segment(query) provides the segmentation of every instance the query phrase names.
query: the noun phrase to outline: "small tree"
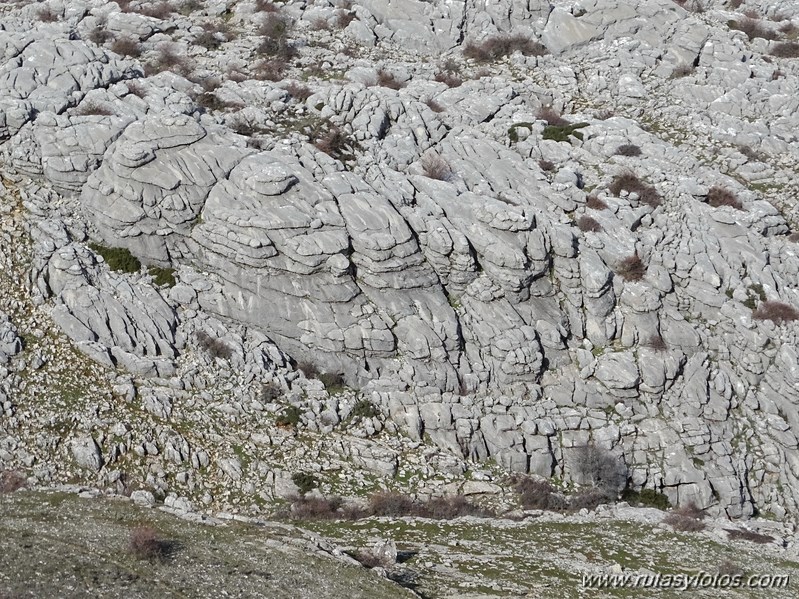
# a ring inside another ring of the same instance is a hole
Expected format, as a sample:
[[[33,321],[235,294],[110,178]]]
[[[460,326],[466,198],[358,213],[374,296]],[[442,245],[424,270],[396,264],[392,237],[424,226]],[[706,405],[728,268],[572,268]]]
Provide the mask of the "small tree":
[[[591,485],[609,496],[615,496],[625,488],[627,480],[627,467],[623,461],[606,450],[592,445],[586,445],[574,448],[572,455],[572,467],[578,483]]]

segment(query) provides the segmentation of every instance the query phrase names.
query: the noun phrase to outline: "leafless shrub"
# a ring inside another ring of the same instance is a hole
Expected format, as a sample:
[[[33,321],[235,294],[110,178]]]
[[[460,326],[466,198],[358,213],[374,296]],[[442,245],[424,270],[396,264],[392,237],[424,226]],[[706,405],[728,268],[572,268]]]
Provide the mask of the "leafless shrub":
[[[599,505],[613,502],[616,498],[616,492],[609,489],[597,488],[593,488],[576,494],[569,497],[568,508],[571,511],[578,511],[582,509],[586,509],[590,511],[595,510]]]
[[[662,336],[658,333],[654,333],[645,341],[644,345],[649,348],[655,351],[660,352],[666,351],[668,347]]]
[[[353,11],[347,10],[340,10],[336,12],[335,20],[336,26],[340,29],[345,29],[352,21],[356,20],[357,16]]]
[[[642,152],[639,146],[634,144],[623,144],[617,148],[615,154],[628,157],[635,157],[640,156]]]
[[[242,103],[233,101],[227,101],[222,99],[216,94],[212,92],[206,92],[199,95],[196,99],[198,105],[209,111],[239,110],[245,106]]]
[[[543,158],[538,161],[539,168],[545,172],[552,172],[555,168],[555,164],[551,161]]]
[[[608,208],[607,203],[595,195],[589,195],[586,200],[586,207],[595,210],[604,210]]]
[[[83,116],[88,116],[92,115],[99,116],[109,116],[114,114],[113,110],[106,106],[90,100],[81,102],[75,109],[73,112],[74,115]]]
[[[749,39],[762,38],[768,40],[775,40],[779,36],[776,32],[764,26],[757,18],[753,18],[749,16],[746,16],[742,19],[730,21],[727,25],[732,29],[740,31],[746,34]]]
[[[148,92],[145,87],[138,81],[135,80],[125,81],[125,83],[128,89],[128,93],[136,96],[140,98],[145,98]]]
[[[774,542],[774,537],[756,532],[743,529],[725,529],[730,540],[743,540],[759,544],[766,544]]]
[[[490,37],[479,43],[470,42],[463,46],[463,53],[465,57],[473,59],[479,62],[486,62],[499,59],[512,54],[517,51],[526,56],[541,56],[548,53],[545,46],[522,35],[500,35]]]
[[[795,243],[799,242],[799,232],[794,232],[788,235],[788,241]]]
[[[344,502],[338,497],[325,498],[312,496],[300,495],[292,500],[290,516],[295,519],[302,520],[330,520],[342,518],[340,510]]]
[[[139,42],[132,38],[126,37],[122,37],[114,40],[111,45],[111,51],[122,56],[135,57],[139,57],[141,54],[141,47]]]
[[[450,88],[455,88],[461,86],[464,81],[459,77],[453,73],[446,71],[441,70],[434,76],[434,80],[438,82],[443,83]]]
[[[692,65],[685,64],[681,64],[674,68],[671,74],[671,79],[683,78],[692,75],[696,68]]]
[[[771,49],[770,54],[776,57],[783,58],[799,58],[799,43],[793,42],[785,42],[783,43],[778,43]]]
[[[295,82],[291,82],[284,88],[292,98],[300,102],[305,102],[314,93],[308,86]]]
[[[370,569],[378,567],[385,568],[387,569],[394,566],[394,563],[384,554],[379,554],[371,550],[360,550],[351,554],[353,558],[366,568]]]
[[[311,132],[311,138],[315,147],[321,151],[342,162],[348,162],[354,158],[354,152],[358,147],[358,143],[340,128],[330,123],[324,123]]]
[[[289,19],[277,13],[268,13],[258,30],[258,34],[262,37],[262,41],[256,51],[258,54],[272,57],[283,60],[288,60],[296,56],[297,52],[296,48],[288,41],[292,30],[292,25]]]
[[[538,480],[527,476],[516,476],[512,481],[513,488],[519,495],[520,503],[524,509],[536,509],[554,511],[563,511],[567,509],[568,504],[565,498],[547,481]]]
[[[254,8],[256,12],[261,12],[272,13],[279,12],[280,8],[274,3],[269,0],[256,0],[254,4]]]
[[[669,512],[664,518],[663,522],[672,527],[674,530],[684,532],[699,532],[705,529],[706,525],[700,520],[705,514],[697,508],[695,504],[689,504]]]
[[[578,227],[581,231],[586,232],[601,232],[603,229],[601,225],[598,221],[591,217],[586,215],[582,215],[578,220]]]
[[[160,2],[143,5],[138,12],[143,15],[162,20],[170,17],[175,11],[174,7],[168,2],[162,1]]]
[[[438,155],[430,154],[422,159],[421,164],[424,175],[429,178],[442,181],[450,181],[453,175],[450,165]]]
[[[310,362],[304,361],[297,363],[296,369],[303,373],[306,379],[314,379],[319,376],[320,372],[316,365]]]
[[[439,104],[439,103],[432,99],[428,99],[425,103],[433,112],[438,113],[445,111],[444,107]]]
[[[47,23],[58,22],[61,17],[56,13],[49,7],[43,7],[37,11],[36,16],[39,21]]]
[[[750,146],[746,145],[741,145],[737,147],[738,151],[742,154],[749,160],[759,162],[763,161],[763,157],[757,152],[753,150]]]
[[[111,33],[103,26],[98,24],[87,34],[87,39],[93,43],[98,45],[102,45],[108,41],[113,37]]]
[[[273,381],[267,381],[261,385],[261,389],[258,398],[261,403],[272,403],[281,396],[283,392],[279,384]]]
[[[778,68],[773,71],[770,77],[770,81],[775,81],[785,76],[785,74],[782,70]]]
[[[162,47],[159,51],[155,58],[145,65],[145,74],[149,76],[168,70],[187,78],[191,75],[193,69],[190,61],[184,56],[177,54],[175,50],[169,47]]]
[[[582,484],[588,484],[600,490],[614,494],[619,492],[626,486],[627,478],[627,469],[623,461],[604,449],[591,445],[574,447],[572,454],[572,467],[578,478],[578,482]]]
[[[197,341],[200,347],[207,352],[214,358],[222,358],[228,360],[233,357],[233,349],[226,343],[223,340],[214,338],[204,331],[198,331],[196,334]]]
[[[628,193],[635,193],[639,196],[639,201],[654,208],[660,205],[662,199],[653,186],[648,185],[643,182],[634,174],[630,172],[626,172],[615,176],[609,187],[609,191],[614,195],[619,196],[624,191]]]
[[[770,320],[778,325],[788,322],[796,321],[799,317],[799,311],[789,304],[776,301],[768,300],[761,303],[753,313],[754,320]]]
[[[394,492],[380,492],[370,496],[367,511],[368,515],[397,517],[402,516],[412,516],[439,519],[450,519],[466,515],[485,516],[492,515],[490,512],[471,502],[462,495],[449,496],[434,498],[424,502],[414,501],[410,497]]]
[[[130,531],[129,548],[130,552],[137,558],[143,560],[159,560],[166,556],[166,544],[160,539],[158,534],[155,529],[150,526],[142,525],[134,528]]]
[[[266,80],[276,82],[278,82],[282,80],[288,67],[288,62],[279,58],[268,60],[261,60],[254,65],[252,70],[254,78],[260,80]]]
[[[377,86],[398,90],[404,87],[405,83],[397,79],[394,74],[381,68],[377,72]]]
[[[594,117],[600,120],[606,120],[614,116],[615,114],[613,110],[606,108],[602,108],[594,112]]]
[[[232,39],[234,35],[228,24],[223,21],[220,22],[206,21],[201,24],[203,31],[196,36],[194,42],[210,51],[220,48],[223,43]]]
[[[9,470],[0,471],[0,494],[11,493],[23,488],[26,486],[26,479],[21,473]]]
[[[732,191],[720,186],[712,186],[709,191],[704,201],[714,208],[725,206],[731,207],[739,210],[743,210],[743,205]]]
[[[541,107],[537,113],[537,118],[544,121],[549,125],[560,127],[566,126],[570,124],[569,120],[564,119],[559,112],[550,107]]]
[[[628,281],[639,281],[646,275],[646,267],[640,258],[637,253],[633,254],[633,255],[623,259],[617,266],[615,272],[625,280]]]
[[[799,31],[799,28],[791,22],[789,21],[784,23],[779,28],[779,32],[785,36],[791,38],[795,37]]]
[[[386,491],[372,494],[369,498],[368,511],[370,514],[378,516],[397,517],[408,515],[413,515],[415,511],[415,503],[410,497],[396,492]]]

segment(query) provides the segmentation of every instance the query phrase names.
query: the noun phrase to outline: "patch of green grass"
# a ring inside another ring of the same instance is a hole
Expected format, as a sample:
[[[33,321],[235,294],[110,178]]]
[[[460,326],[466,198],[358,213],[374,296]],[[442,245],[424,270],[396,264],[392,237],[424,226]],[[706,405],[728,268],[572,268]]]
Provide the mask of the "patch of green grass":
[[[131,273],[138,272],[141,268],[141,263],[127,248],[117,248],[107,247],[96,243],[92,243],[88,245],[95,253],[100,255],[112,270],[120,272]]]
[[[569,138],[572,136],[582,141],[584,138],[582,132],[576,130],[590,125],[587,123],[578,123],[565,125],[548,125],[544,128],[543,139],[548,140],[553,140],[559,142],[569,142]]]
[[[517,129],[520,128],[525,128],[532,132],[534,123],[528,122],[520,122],[512,125],[508,128],[508,136],[511,142],[515,143],[519,141]]]
[[[148,268],[148,273],[153,277],[153,281],[156,285],[172,287],[177,283],[174,274],[175,270],[171,268],[165,268],[152,266]]]

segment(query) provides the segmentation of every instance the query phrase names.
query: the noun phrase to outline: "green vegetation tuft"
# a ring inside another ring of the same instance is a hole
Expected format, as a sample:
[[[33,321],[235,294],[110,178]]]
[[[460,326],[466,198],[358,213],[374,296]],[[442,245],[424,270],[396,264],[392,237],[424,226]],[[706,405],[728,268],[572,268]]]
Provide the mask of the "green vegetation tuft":
[[[148,270],[149,274],[153,277],[153,282],[159,286],[167,286],[172,287],[177,283],[174,274],[174,269],[170,268],[166,268],[151,266]]]
[[[576,130],[588,126],[588,123],[582,123],[564,125],[548,125],[544,128],[543,139],[548,140],[553,140],[559,142],[569,142],[570,135],[582,141],[583,139],[583,133]]]
[[[111,248],[96,243],[92,243],[88,245],[95,253],[100,255],[112,270],[121,272],[130,273],[138,272],[141,268],[141,263],[127,248]]]

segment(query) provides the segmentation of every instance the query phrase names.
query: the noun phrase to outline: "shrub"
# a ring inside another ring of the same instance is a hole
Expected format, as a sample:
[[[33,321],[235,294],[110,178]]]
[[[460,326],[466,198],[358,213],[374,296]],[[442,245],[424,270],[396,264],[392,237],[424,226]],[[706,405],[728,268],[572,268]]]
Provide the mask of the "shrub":
[[[313,91],[308,87],[304,85],[300,84],[296,82],[291,82],[284,88],[289,94],[292,98],[300,102],[305,102],[312,94],[313,96]]]
[[[115,113],[108,107],[93,101],[84,101],[77,106],[73,112],[74,115],[85,116],[109,116]]]
[[[170,17],[175,10],[169,2],[163,1],[142,6],[139,10],[139,13],[146,16],[162,20]]]
[[[552,161],[544,159],[539,159],[538,164],[540,169],[545,172],[550,172],[555,169],[555,165]]]
[[[128,37],[122,37],[114,40],[110,46],[111,51],[122,56],[133,57],[139,57],[141,54],[141,47],[138,41]]]
[[[770,54],[776,57],[783,58],[799,58],[799,43],[793,42],[786,42],[777,44],[771,49]]]
[[[577,511],[584,509],[591,511],[595,510],[599,505],[611,502],[615,500],[615,494],[611,489],[599,488],[596,488],[581,492],[569,498],[569,502],[568,506],[570,511]]]
[[[791,322],[799,319],[799,311],[789,304],[781,302],[768,300],[761,303],[753,313],[754,320],[770,320],[779,325],[787,322]]]
[[[194,37],[194,44],[201,46],[210,51],[219,49],[224,41],[213,31],[205,30]]]
[[[552,140],[558,142],[569,142],[569,138],[573,136],[579,140],[583,140],[583,134],[578,129],[588,126],[588,123],[579,123],[562,126],[554,125],[546,125],[543,132],[543,139],[548,140]]]
[[[462,85],[463,81],[460,77],[453,73],[447,71],[441,70],[434,75],[434,80],[438,82],[443,83],[450,88],[454,88],[458,87]]]
[[[524,509],[535,509],[555,511],[564,511],[568,506],[566,501],[548,481],[537,480],[526,476],[524,477],[518,477],[512,481],[514,490],[519,493],[520,503]]]
[[[397,80],[394,74],[381,68],[377,73],[377,84],[381,87],[386,87],[391,89],[398,90],[405,86],[404,82]]]
[[[152,560],[161,559],[165,556],[166,544],[160,539],[158,534],[155,529],[150,526],[144,525],[140,525],[131,530],[129,541],[129,550],[137,559],[146,560]]]
[[[345,382],[343,374],[334,372],[324,372],[318,375],[318,380],[322,382],[329,394],[334,394],[342,392],[345,388]]]
[[[334,125],[327,123],[322,125],[312,132],[313,145],[319,150],[342,162],[350,161],[354,159],[354,150],[359,146],[353,139],[342,130]]]
[[[663,522],[667,524],[677,531],[684,532],[699,532],[705,529],[706,526],[704,522],[690,517],[687,517],[676,512],[671,512],[664,518]]]
[[[602,448],[589,445],[574,448],[572,455],[572,465],[575,473],[583,484],[589,484],[596,488],[606,492],[615,494],[625,488],[627,480],[627,469],[623,461]]]
[[[750,16],[747,16],[742,19],[729,21],[728,26],[732,29],[744,32],[750,40],[757,38],[762,38],[768,40],[774,40],[778,37],[777,33],[762,25],[759,20]]]
[[[213,337],[204,331],[197,331],[195,336],[200,347],[208,353],[214,358],[221,358],[229,360],[233,357],[233,349],[226,343],[223,340]]]
[[[389,568],[395,564],[384,554],[378,554],[370,550],[358,550],[360,551],[350,552],[350,555],[364,567],[370,569],[378,567],[385,568]]]
[[[615,272],[626,281],[639,281],[646,275],[646,267],[640,258],[637,253],[633,254],[633,255],[623,259],[617,266]]]
[[[439,156],[435,154],[429,154],[422,159],[421,164],[424,176],[433,179],[443,181],[450,181],[454,175],[448,163]]]
[[[145,75],[150,76],[168,70],[188,78],[191,74],[193,69],[189,60],[185,57],[178,54],[174,49],[167,47],[163,47],[159,51],[155,58],[145,65]]]
[[[255,12],[266,12],[270,13],[279,12],[279,7],[275,4],[269,0],[256,0],[254,6]]]
[[[316,366],[310,362],[304,361],[298,363],[296,369],[302,372],[307,379],[316,379],[319,375],[320,372]]]
[[[98,45],[101,45],[108,41],[113,37],[111,33],[103,26],[97,25],[91,30],[87,36],[88,40]]]
[[[263,403],[270,403],[282,396],[282,390],[279,384],[273,381],[268,381],[263,383],[258,397],[259,401]]]
[[[667,351],[668,347],[661,335],[657,333],[654,333],[645,341],[644,345],[649,348],[659,352]]]
[[[705,202],[715,208],[724,206],[728,206],[739,210],[743,210],[743,206],[734,193],[727,189],[720,186],[712,186],[705,198]]]
[[[683,64],[679,65],[672,70],[671,77],[673,79],[681,78],[689,76],[694,73],[695,69],[693,65]]]
[[[56,22],[60,21],[60,16],[56,13],[49,7],[43,7],[37,11],[36,15],[38,20],[41,22],[49,23]]]
[[[733,9],[733,10],[738,8],[742,5],[744,0],[730,0],[729,4],[729,8]]]
[[[173,268],[168,268],[153,266],[148,268],[148,272],[152,277],[154,283],[159,286],[164,286],[173,287],[176,283],[176,281]]]
[[[370,401],[366,399],[360,399],[354,406],[349,416],[352,418],[357,418],[361,419],[374,417],[379,415],[379,411],[375,405]]]
[[[557,127],[564,127],[570,125],[569,121],[563,118],[559,112],[550,107],[541,107],[537,113],[537,117],[539,120],[543,120],[549,125]]]
[[[408,515],[413,515],[415,512],[415,504],[411,498],[400,493],[388,491],[373,493],[368,500],[368,512],[372,515],[378,516],[397,517]]]
[[[26,486],[26,478],[20,473],[15,471],[5,470],[0,472],[0,494],[11,493],[23,488]]]
[[[517,51],[526,56],[541,56],[548,53],[545,46],[522,35],[498,35],[486,39],[480,43],[468,42],[463,48],[463,53],[465,57],[473,59],[479,62],[486,62],[499,59],[512,54]]]
[[[622,499],[632,505],[636,505],[646,507],[651,507],[665,511],[670,508],[670,501],[666,495],[652,489],[643,489],[639,492],[626,488],[622,495]]]
[[[339,10],[336,14],[335,20],[336,26],[340,29],[345,29],[351,22],[357,18],[356,14],[352,11],[348,10]]]
[[[439,104],[439,103],[432,99],[428,99],[425,103],[432,111],[436,113],[440,113],[444,111],[444,107]]]
[[[293,58],[297,53],[296,49],[290,44],[288,39],[292,29],[291,23],[287,18],[275,13],[269,13],[263,21],[258,30],[258,34],[263,38],[261,43],[256,50],[258,54],[271,56],[279,59],[286,60]]]
[[[282,427],[295,427],[300,423],[301,417],[301,412],[299,408],[295,406],[286,406],[276,418],[275,421],[276,425]]]
[[[197,104],[208,111],[239,110],[244,107],[242,103],[231,101],[226,101],[219,98],[216,93],[206,92],[199,95],[196,99]]]
[[[794,232],[788,235],[788,241],[796,243],[799,242],[799,232]]]
[[[130,80],[125,82],[128,89],[128,93],[143,99],[148,93],[145,87],[138,81],[134,80]]]
[[[289,65],[285,60],[278,58],[277,59],[267,60],[262,60],[256,63],[253,67],[253,75],[255,79],[277,82],[282,80],[285,72]]]
[[[604,210],[608,208],[607,202],[594,195],[589,195],[586,200],[586,207],[595,210]]]
[[[593,218],[589,216],[583,215],[578,220],[578,227],[581,231],[586,232],[601,232],[603,229],[601,225],[598,221]]]
[[[310,473],[302,472],[297,472],[292,475],[292,481],[297,487],[301,495],[304,495],[319,486],[319,482],[317,478]]]
[[[462,495],[452,495],[454,496],[437,497],[429,500],[419,506],[419,516],[436,519],[451,519],[463,516],[486,516],[493,515],[489,511],[484,509],[468,500]]]
[[[293,500],[291,504],[291,517],[295,519],[304,520],[327,520],[338,519],[344,515],[339,512],[343,503],[340,497],[323,498],[321,497],[308,497],[301,495]]]
[[[609,191],[614,195],[619,196],[623,191],[629,193],[635,193],[639,196],[639,201],[654,208],[660,205],[662,199],[653,186],[648,185],[643,182],[633,173],[629,172],[625,172],[615,176],[609,187]]]
[[[615,154],[628,157],[635,157],[640,156],[642,152],[639,146],[634,144],[623,144],[617,148]]]
[[[743,540],[759,544],[765,544],[773,542],[776,540],[772,536],[743,529],[725,529],[730,540]]]
[[[111,270],[128,273],[134,273],[139,271],[141,267],[140,261],[126,248],[112,248],[93,243],[88,245],[94,252],[102,257]]]

